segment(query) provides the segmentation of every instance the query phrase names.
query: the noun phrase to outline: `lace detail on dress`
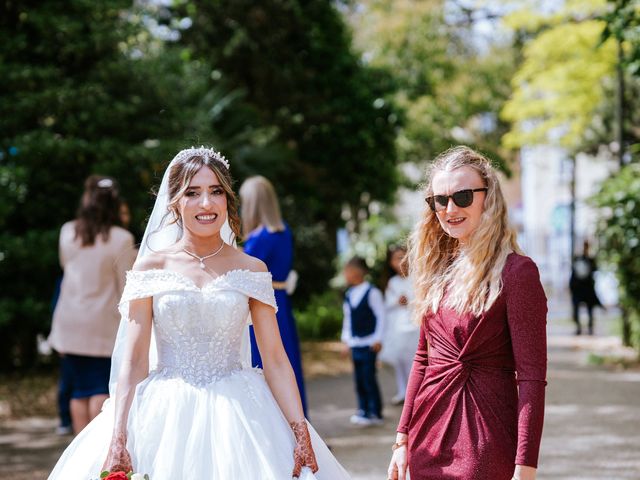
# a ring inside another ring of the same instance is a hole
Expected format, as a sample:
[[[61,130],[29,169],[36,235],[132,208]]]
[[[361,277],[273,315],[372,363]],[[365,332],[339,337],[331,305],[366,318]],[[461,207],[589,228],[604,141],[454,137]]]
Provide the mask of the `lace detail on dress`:
[[[192,280],[181,273],[169,270],[156,269],[141,271],[128,271],[126,275],[126,281],[122,297],[119,305],[121,314],[126,317],[127,312],[123,312],[125,304],[132,300],[149,297],[162,292],[173,291],[202,291],[213,285],[219,284],[219,288],[228,288],[236,290],[273,307],[278,310],[272,285],[272,278],[270,272],[257,272],[244,269],[237,269],[229,271],[211,280],[200,287],[194,284]]]
[[[186,282],[187,278],[173,271],[154,269],[155,270],[139,271],[130,270],[126,274],[126,281],[121,300],[118,306],[120,312],[123,317],[128,318],[128,301],[139,299],[150,297],[161,292],[178,291],[185,291],[190,289],[190,285]]]
[[[153,296],[153,319],[158,358],[157,368],[149,375],[167,378],[178,378],[198,387],[221,379],[242,369],[241,354],[242,337],[245,333],[249,311],[249,296],[276,308],[270,273],[244,270],[233,270],[211,280],[200,288],[189,278],[177,272],[166,270],[128,271],[127,280],[120,307],[125,318],[130,300]]]
[[[272,284],[272,275],[268,272],[256,272],[244,270],[233,270],[220,277],[223,283],[229,287],[234,289],[273,307],[277,314],[278,309]]]

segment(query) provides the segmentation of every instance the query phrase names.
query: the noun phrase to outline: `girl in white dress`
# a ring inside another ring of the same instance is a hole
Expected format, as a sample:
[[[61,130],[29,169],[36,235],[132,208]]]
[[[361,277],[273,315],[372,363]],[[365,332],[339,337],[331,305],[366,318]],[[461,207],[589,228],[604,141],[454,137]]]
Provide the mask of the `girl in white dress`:
[[[282,346],[276,322],[276,307],[270,274],[262,262],[233,248],[234,238],[240,235],[240,223],[227,160],[215,150],[203,148],[182,150],[167,168],[133,271],[129,271],[120,307],[122,320],[114,352],[110,399],[101,413],[67,448],[48,479],[95,479],[101,470],[147,473],[152,480],[199,479],[278,480],[291,479],[341,480],[350,478],[304,418],[293,371]],[[252,321],[265,367],[263,371],[249,368],[248,325]]]
[[[387,268],[391,275],[384,291],[386,311],[386,326],[381,355],[381,360],[393,366],[395,374],[397,389],[397,393],[391,400],[393,404],[399,404],[404,401],[406,388],[418,341],[419,329],[412,321],[410,306],[413,296],[412,286],[407,274],[407,267],[404,261],[406,254],[406,249],[400,246],[390,247],[387,257]]]

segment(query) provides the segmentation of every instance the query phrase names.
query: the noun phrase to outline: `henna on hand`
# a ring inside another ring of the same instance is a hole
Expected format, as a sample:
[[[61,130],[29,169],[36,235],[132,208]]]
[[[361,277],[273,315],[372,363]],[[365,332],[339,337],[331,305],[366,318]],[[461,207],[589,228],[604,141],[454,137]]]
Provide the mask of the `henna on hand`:
[[[110,472],[117,471],[122,471],[126,473],[133,471],[131,458],[129,453],[126,448],[126,443],[127,441],[125,433],[118,433],[113,435],[109,448],[108,454],[103,466],[103,470],[106,470]]]
[[[289,423],[293,431],[296,443],[294,450],[294,464],[293,477],[299,477],[301,473],[302,467],[306,466],[311,469],[314,474],[318,471],[318,466],[313,449],[307,425],[305,420]]]

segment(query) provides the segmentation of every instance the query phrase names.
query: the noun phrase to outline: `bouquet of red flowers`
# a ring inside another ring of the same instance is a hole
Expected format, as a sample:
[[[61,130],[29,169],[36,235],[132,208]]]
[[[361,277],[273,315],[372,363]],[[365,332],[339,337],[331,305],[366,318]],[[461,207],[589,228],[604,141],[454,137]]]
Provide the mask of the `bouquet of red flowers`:
[[[148,474],[133,473],[132,471],[126,473],[122,471],[117,471],[111,472],[107,471],[103,471],[100,475],[99,480],[150,480]]]

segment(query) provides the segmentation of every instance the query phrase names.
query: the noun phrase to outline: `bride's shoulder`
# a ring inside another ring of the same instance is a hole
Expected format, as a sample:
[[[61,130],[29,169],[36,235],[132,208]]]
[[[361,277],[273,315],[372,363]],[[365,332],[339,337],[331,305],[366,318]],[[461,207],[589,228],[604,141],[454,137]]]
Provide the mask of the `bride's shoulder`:
[[[137,259],[132,268],[133,271],[142,272],[150,270],[160,270],[164,268],[166,258],[163,254],[154,252]]]
[[[173,282],[175,282],[175,278],[170,277],[168,272],[164,270],[164,266],[165,262],[163,257],[156,253],[151,253],[137,259],[132,268],[126,275],[126,281],[122,297],[121,303],[128,301],[151,297]]]
[[[242,270],[246,270],[254,272],[268,272],[266,264],[261,260],[257,258],[238,250],[233,253],[234,256],[233,261],[236,266],[235,269]]]

